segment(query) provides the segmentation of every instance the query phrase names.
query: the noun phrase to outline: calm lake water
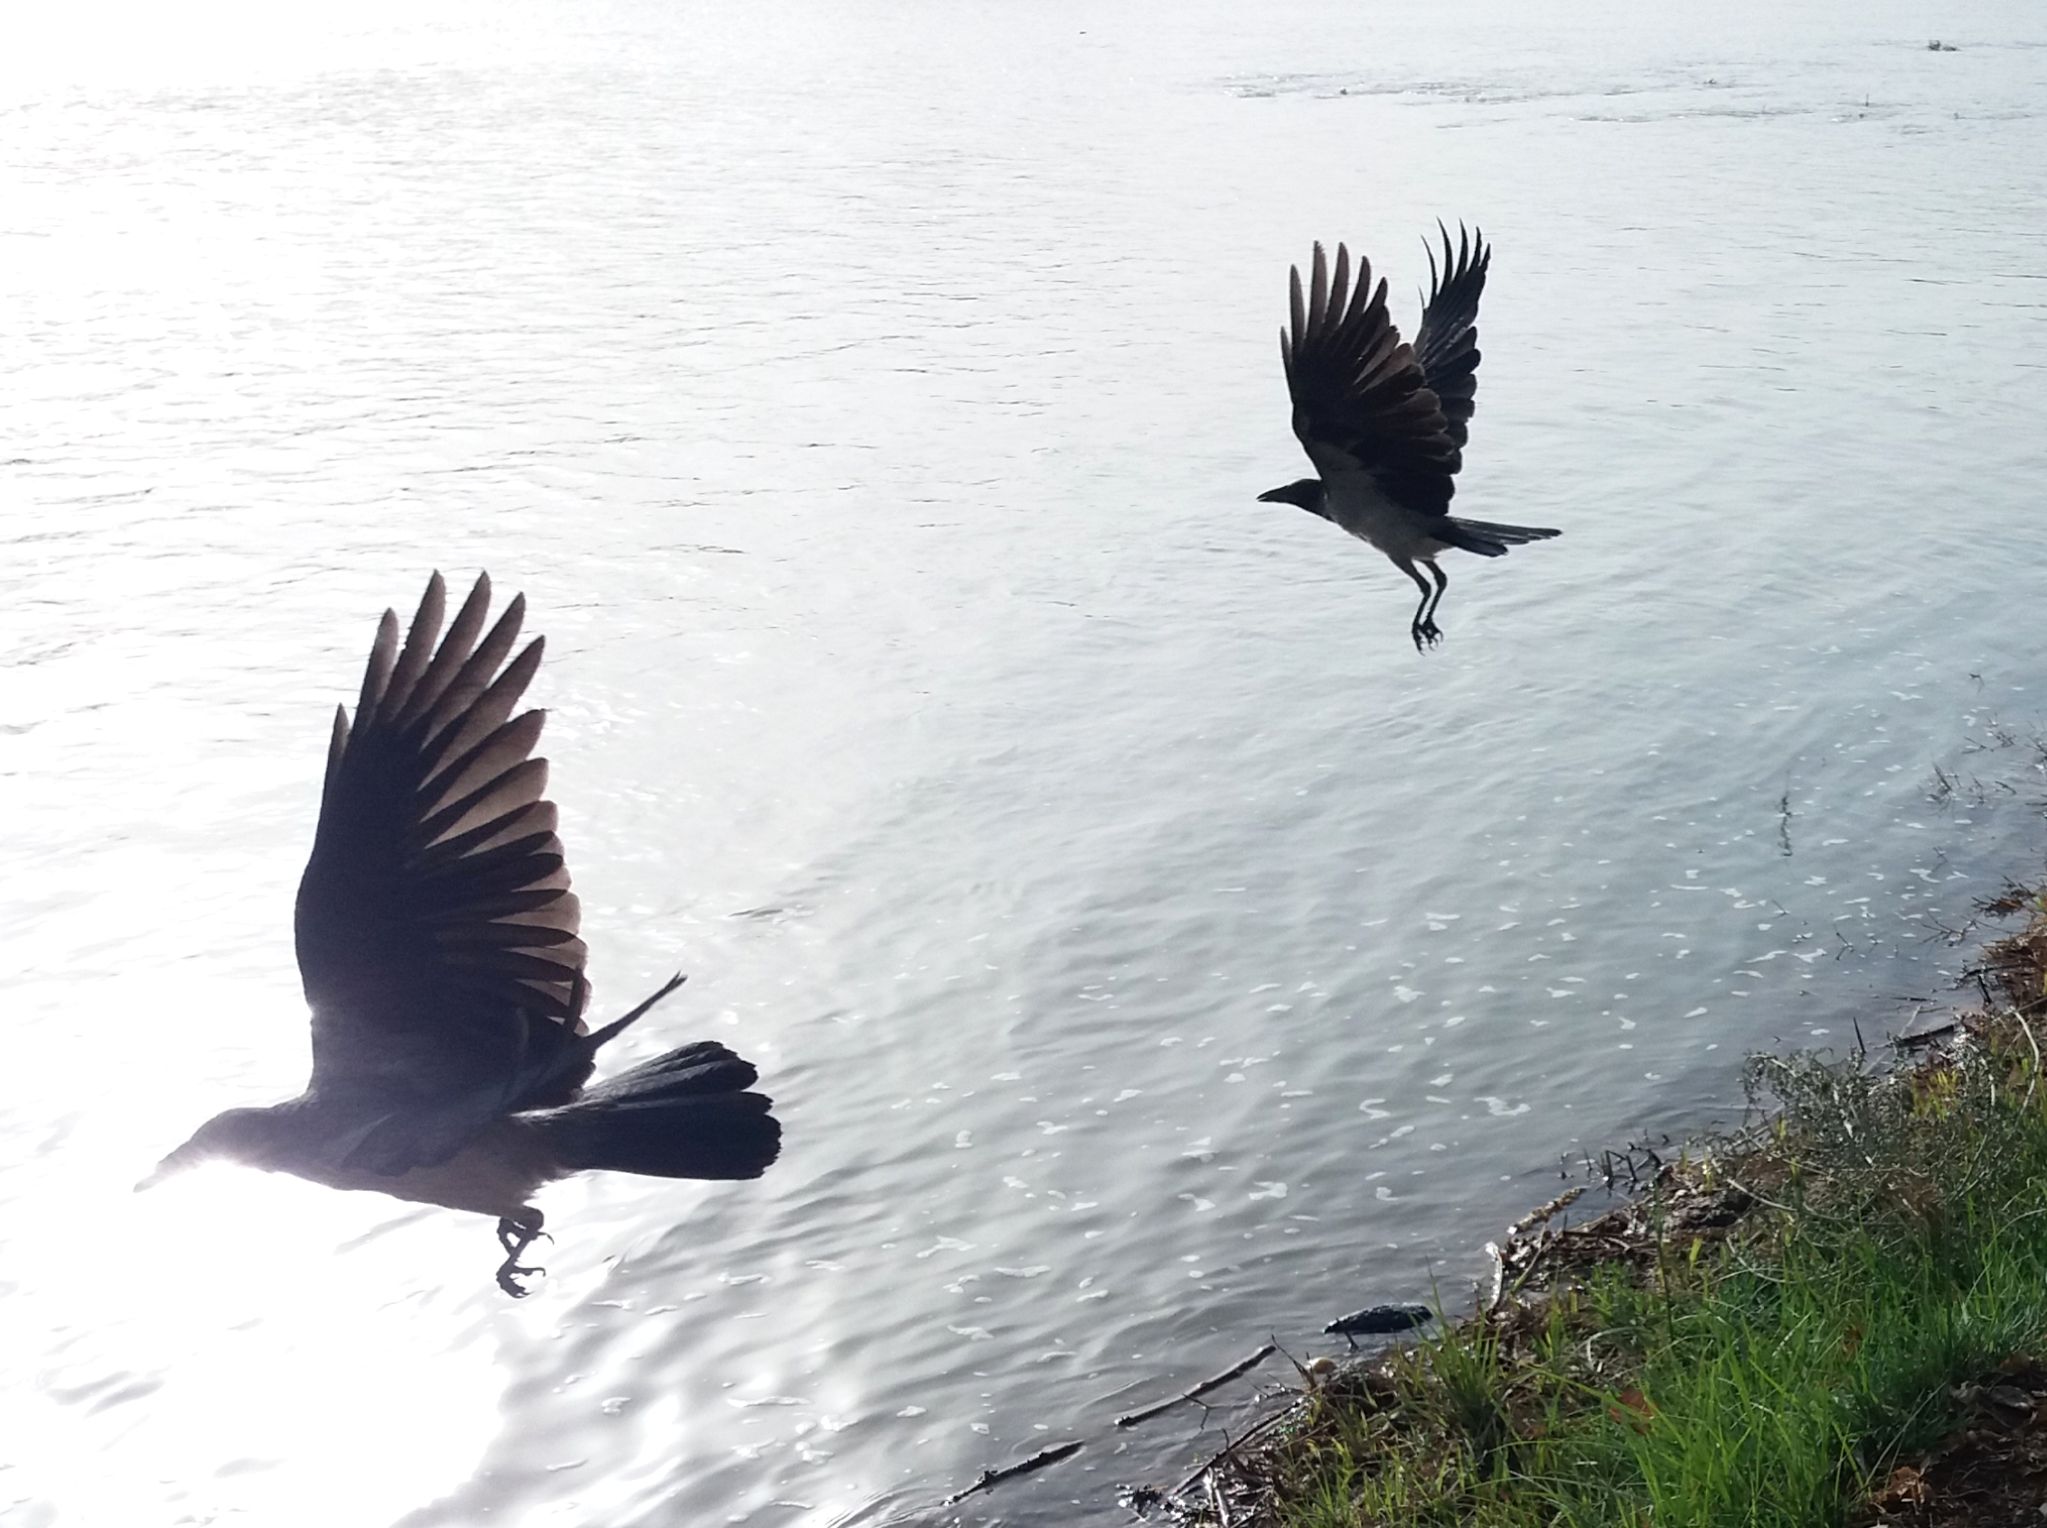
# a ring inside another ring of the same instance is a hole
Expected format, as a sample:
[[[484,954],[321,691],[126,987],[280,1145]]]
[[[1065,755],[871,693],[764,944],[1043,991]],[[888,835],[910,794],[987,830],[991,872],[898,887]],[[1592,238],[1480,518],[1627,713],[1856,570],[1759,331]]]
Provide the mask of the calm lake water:
[[[1745,1050],[1901,1026],[1960,959],[1935,937],[2040,843],[2005,727],[2039,722],[2047,464],[2047,23],[2018,0],[1969,7],[1936,53],[1924,5],[1734,4],[1670,20],[1624,4],[1276,5],[449,3],[115,7],[90,1],[17,20],[0,72],[0,751],[11,1085],[0,1127],[0,1516],[12,1524],[1057,1524],[1118,1519],[1117,1485],[1178,1478],[1229,1414],[1107,1425],[1275,1336],[1301,1354],[1340,1310],[1464,1287],[1502,1223],[1557,1189],[1559,1156],[1734,1116]],[[719,1037],[758,1061],[788,1129],[784,1161],[754,1186],[592,1179],[550,1191],[550,1275],[523,1305],[496,1293],[488,1224],[222,1168],[139,1198],[128,1187],[210,1110],[294,1092],[307,1048],[288,930],[333,704],[350,697],[380,609],[410,604],[431,567],[525,591],[551,648],[537,688],[605,1013],[684,967],[693,980],[627,1047]],[[1440,652],[1409,648],[1410,585],[1374,554],[1259,491],[1301,474],[1274,345],[1289,263],[1340,237],[1377,258],[1409,324],[1435,217],[1479,220],[1496,246],[1464,513],[1565,527],[1562,541],[1454,565]],[[1075,1437],[1082,1456],[948,1513],[937,1503],[980,1472]],[[1945,805],[1928,798],[1936,761],[1966,777]]]

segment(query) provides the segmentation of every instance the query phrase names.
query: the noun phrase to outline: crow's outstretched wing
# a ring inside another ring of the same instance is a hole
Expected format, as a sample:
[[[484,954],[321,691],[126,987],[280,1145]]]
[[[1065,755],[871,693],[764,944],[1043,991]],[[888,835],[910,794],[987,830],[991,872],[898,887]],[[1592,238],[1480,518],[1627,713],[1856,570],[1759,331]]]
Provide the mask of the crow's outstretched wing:
[[[1446,229],[1439,223],[1442,240],[1442,264],[1438,267],[1433,247],[1430,251],[1432,281],[1414,346],[1427,387],[1437,395],[1453,441],[1461,449],[1468,441],[1468,426],[1475,408],[1476,370],[1482,355],[1477,345],[1476,317],[1487,274],[1491,253],[1479,229],[1467,234],[1462,224],[1454,255]]]
[[[545,718],[538,709],[512,715],[542,658],[539,638],[512,657],[525,607],[521,596],[484,632],[492,591],[482,575],[443,636],[444,582],[432,576],[401,650],[395,612],[382,617],[353,721],[337,712],[314,847],[298,892],[294,933],[304,989],[313,1013],[313,1073],[309,1093],[357,1101],[367,1127],[351,1161],[395,1173],[452,1153],[475,1128],[509,1108],[560,1102],[574,1095],[592,1068],[581,1019],[588,998],[577,899],[571,894],[543,759],[531,757]]]
[[[1356,288],[1350,288],[1348,249],[1339,243],[1332,277],[1321,244],[1316,244],[1306,298],[1297,266],[1291,273],[1291,326],[1281,334],[1283,360],[1293,403],[1293,428],[1324,481],[1334,487],[1344,477],[1362,473],[1379,493],[1419,514],[1446,514],[1460,460],[1457,445],[1437,397],[1425,383],[1422,367],[1389,318],[1383,279],[1374,288],[1370,263],[1360,258]]]

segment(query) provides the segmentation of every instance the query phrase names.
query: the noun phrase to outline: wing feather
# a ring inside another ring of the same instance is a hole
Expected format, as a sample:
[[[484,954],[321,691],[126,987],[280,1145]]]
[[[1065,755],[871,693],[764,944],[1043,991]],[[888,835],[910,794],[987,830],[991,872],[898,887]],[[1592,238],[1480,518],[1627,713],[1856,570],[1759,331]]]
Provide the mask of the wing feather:
[[[515,596],[492,628],[448,682],[444,691],[424,710],[427,737],[438,740],[450,726],[455,725],[490,684],[493,676],[509,655],[522,627],[525,609],[523,596]]]
[[[429,925],[458,922],[470,918],[486,918],[496,922],[513,923],[535,922],[540,926],[558,926],[561,920],[549,915],[558,904],[575,902],[573,895],[565,895],[555,888],[530,889],[481,897],[457,911],[450,911],[426,920]],[[572,916],[579,910],[571,906],[569,911]]]
[[[459,715],[453,716],[435,737],[430,753],[437,767],[445,760],[459,757],[480,744],[506,722],[537,671],[544,649],[544,640],[536,637],[497,677],[468,699]]]
[[[430,579],[414,618],[403,648],[389,677],[387,694],[403,697],[417,684],[431,658],[445,612],[445,587],[438,579]],[[395,621],[395,613],[387,613],[387,617]]]
[[[474,649],[488,611],[490,592],[487,577],[480,577],[449,630],[411,692],[396,709],[393,722],[401,727],[416,722],[445,692],[450,682],[461,669]]]
[[[437,803],[453,799],[502,774],[528,759],[544,727],[545,713],[536,709],[501,723],[482,740],[436,770],[423,786],[423,794]]]
[[[546,787],[547,761],[528,757],[443,807],[429,799],[425,804],[432,814],[419,823],[413,836],[422,847],[429,846],[446,837],[498,820],[509,813],[538,801]]]
[[[395,664],[398,628],[396,613],[387,609],[380,621],[378,631],[366,669],[357,705],[357,717],[373,715],[385,695]]]
[[[529,833],[555,833],[558,827],[557,814],[551,802],[541,800],[466,832],[438,839],[419,852],[419,863],[424,867],[431,868],[498,845]]]
[[[1489,267],[1491,252],[1480,229],[1467,232],[1462,224],[1454,253],[1446,227],[1439,222],[1442,260],[1439,268],[1434,247],[1430,246],[1431,288],[1416,335],[1415,350],[1427,385],[1439,399],[1453,440],[1460,449],[1468,442],[1469,423],[1475,411],[1476,371],[1482,354],[1477,345],[1476,318]]]

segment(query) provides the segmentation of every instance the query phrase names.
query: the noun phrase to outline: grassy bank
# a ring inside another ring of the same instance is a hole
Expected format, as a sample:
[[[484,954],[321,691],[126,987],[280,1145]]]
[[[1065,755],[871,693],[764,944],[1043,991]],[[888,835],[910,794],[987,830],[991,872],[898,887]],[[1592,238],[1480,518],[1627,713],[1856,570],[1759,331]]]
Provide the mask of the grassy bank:
[[[2047,900],[2032,896],[2003,910],[2031,912],[2027,928],[1989,949],[1985,985],[1996,1002],[1897,1068],[1801,1056],[1753,1061],[1751,1082],[1766,1123],[1661,1165],[1642,1196],[1580,1225],[1531,1224],[1500,1249],[1501,1287],[1475,1315],[1423,1342],[1356,1367],[1314,1376],[1300,1402],[1220,1455],[1180,1496],[1183,1518],[1241,1528],[1355,1528],[1359,1525],[1478,1525],[1482,1528],[1818,1528],[1822,1525],[2040,1523],[2047,1490]]]

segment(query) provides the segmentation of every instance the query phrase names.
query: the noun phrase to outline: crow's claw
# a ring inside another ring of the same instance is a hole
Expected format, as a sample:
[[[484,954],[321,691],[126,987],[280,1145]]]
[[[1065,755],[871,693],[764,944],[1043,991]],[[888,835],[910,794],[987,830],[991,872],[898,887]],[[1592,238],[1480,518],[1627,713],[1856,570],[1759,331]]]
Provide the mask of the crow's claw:
[[[516,1299],[525,1297],[530,1291],[519,1284],[516,1276],[546,1274],[545,1266],[520,1265],[509,1258],[497,1271],[496,1280],[500,1288],[508,1295]]]
[[[503,1291],[514,1298],[523,1298],[529,1291],[518,1284],[516,1276],[546,1273],[545,1267],[521,1265],[518,1260],[536,1239],[553,1240],[542,1228],[540,1212],[529,1209],[530,1220],[520,1221],[503,1218],[498,1221],[497,1236],[507,1257],[496,1273],[497,1283]]]

